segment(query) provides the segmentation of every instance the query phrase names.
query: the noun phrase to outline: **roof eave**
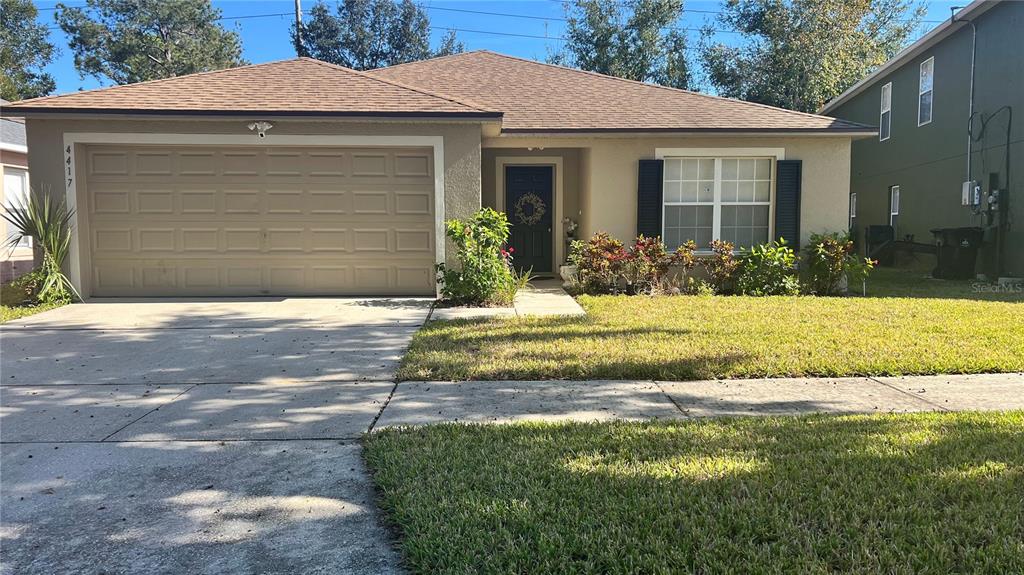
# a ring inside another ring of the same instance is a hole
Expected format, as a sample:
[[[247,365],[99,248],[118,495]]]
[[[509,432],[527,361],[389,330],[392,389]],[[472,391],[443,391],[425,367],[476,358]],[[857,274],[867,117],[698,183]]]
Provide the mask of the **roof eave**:
[[[424,111],[329,111],[307,110],[211,110],[107,108],[52,107],[28,107],[8,106],[3,109],[3,116],[31,117],[64,114],[94,116],[98,115],[141,116],[166,116],[170,117],[193,116],[224,117],[300,117],[375,118],[428,119],[475,119],[488,120],[501,119],[503,114],[499,112],[471,111],[459,112]]]
[[[853,127],[817,128],[751,128],[747,127],[727,128],[687,128],[665,127],[639,128],[632,127],[586,128],[502,128],[502,135],[517,136],[542,135],[547,136],[600,134],[643,135],[647,134],[668,135],[691,135],[695,134],[706,135],[722,134],[735,135],[754,135],[759,136],[774,135],[857,136],[874,136],[878,134],[877,129],[866,126],[857,126]]]

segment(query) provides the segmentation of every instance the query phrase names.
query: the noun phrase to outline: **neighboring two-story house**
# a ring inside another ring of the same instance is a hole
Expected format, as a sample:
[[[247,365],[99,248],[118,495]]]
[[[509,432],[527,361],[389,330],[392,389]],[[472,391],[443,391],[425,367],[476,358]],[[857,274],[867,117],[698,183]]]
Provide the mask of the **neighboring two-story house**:
[[[29,176],[27,156],[28,150],[24,122],[19,118],[9,118],[5,117],[0,120],[0,174],[3,184],[0,194],[0,205],[7,207],[24,206],[28,200],[29,190]],[[15,246],[8,245],[7,241],[14,232],[5,220],[0,220],[0,278],[0,282],[6,282],[31,270],[33,266],[33,252],[31,238],[24,238]],[[5,100],[0,100],[0,107],[9,103]]]
[[[932,242],[932,228],[977,227],[983,229],[983,242],[976,270],[991,277],[1024,276],[1024,1],[975,1],[824,107],[822,113],[855,122],[880,126],[878,137],[853,141],[850,198],[850,229],[855,238],[864,246],[866,230],[872,225],[893,225],[895,238],[924,243]]]

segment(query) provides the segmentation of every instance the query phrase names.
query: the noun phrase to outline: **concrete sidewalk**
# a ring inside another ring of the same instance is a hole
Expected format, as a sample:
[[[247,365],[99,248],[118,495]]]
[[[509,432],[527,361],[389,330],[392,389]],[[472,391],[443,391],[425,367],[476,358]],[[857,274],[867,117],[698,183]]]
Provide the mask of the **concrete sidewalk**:
[[[551,279],[535,280],[528,288],[520,291],[516,296],[512,307],[435,307],[430,315],[430,320],[478,319],[496,317],[537,316],[584,316],[585,312],[575,299],[566,293],[559,281]]]
[[[503,422],[527,420],[628,420],[751,415],[784,415],[808,413],[891,413],[923,411],[994,410],[1024,409],[1024,374],[992,374],[907,377],[725,380],[684,382],[620,381],[403,382],[398,385],[375,427],[425,424],[449,421],[472,422]]]

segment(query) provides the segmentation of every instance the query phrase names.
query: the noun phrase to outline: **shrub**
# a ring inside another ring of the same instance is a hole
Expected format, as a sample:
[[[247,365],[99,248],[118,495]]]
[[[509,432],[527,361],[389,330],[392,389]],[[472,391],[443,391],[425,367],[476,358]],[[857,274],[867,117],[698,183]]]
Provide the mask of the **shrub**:
[[[629,294],[652,294],[672,289],[666,282],[666,276],[673,265],[687,270],[692,268],[695,262],[693,253],[697,246],[692,242],[685,243],[674,252],[669,252],[659,237],[649,238],[639,235],[628,250],[617,240],[602,232],[594,235],[588,242],[577,241],[572,244],[570,262],[577,267],[577,282],[583,292],[590,294],[616,293],[621,290]]]
[[[793,249],[787,246],[784,238],[777,241],[755,246],[741,255],[741,265],[736,282],[736,292],[745,295],[763,296],[772,295],[795,295],[799,293],[800,287],[799,281],[795,274],[796,255]]]
[[[715,240],[710,243],[712,255],[701,260],[708,274],[708,282],[717,294],[728,293],[732,289],[740,263],[734,255],[734,245],[730,242],[719,240]]]
[[[826,234],[813,234],[807,247],[803,250],[802,265],[803,283],[807,292],[818,295],[832,295],[840,292],[844,277],[850,284],[865,280],[874,266],[874,261],[856,255],[854,244],[846,233],[828,233]]]
[[[459,305],[510,305],[518,290],[529,283],[530,272],[517,273],[512,266],[512,250],[503,247],[509,236],[509,224],[505,214],[489,208],[484,208],[466,220],[453,219],[445,222],[446,236],[455,244],[457,257],[461,269],[452,269],[441,263],[437,265],[438,282],[442,284],[441,292],[444,299]]]
[[[589,294],[613,293],[617,290],[624,263],[628,257],[628,253],[622,243],[605,232],[599,232],[585,242],[578,239],[571,244],[570,262],[577,267],[577,281],[582,291]]]
[[[71,233],[71,225],[74,215],[74,210],[69,209],[64,200],[53,202],[49,194],[30,193],[25,205],[7,205],[1,215],[16,231],[8,240],[8,245],[12,247],[18,244],[24,237],[31,237],[43,252],[43,262],[41,268],[42,281],[35,295],[36,299],[43,303],[66,303],[76,299],[81,299],[70,280],[63,272],[62,267],[70,251]]]
[[[20,305],[36,301],[37,295],[45,279],[42,269],[38,268],[22,275],[0,286],[0,304],[9,305]]]

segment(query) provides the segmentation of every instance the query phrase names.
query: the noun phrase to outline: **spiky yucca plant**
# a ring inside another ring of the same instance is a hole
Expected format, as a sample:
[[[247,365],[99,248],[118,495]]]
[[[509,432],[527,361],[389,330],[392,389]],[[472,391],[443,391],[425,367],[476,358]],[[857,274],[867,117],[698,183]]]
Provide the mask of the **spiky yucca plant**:
[[[62,266],[67,258],[70,248],[71,236],[71,223],[74,216],[74,210],[68,208],[64,200],[57,202],[53,201],[49,194],[31,192],[26,203],[17,202],[5,207],[1,216],[14,227],[15,233],[8,240],[8,247],[15,247],[24,237],[30,237],[43,250],[43,263],[41,268],[44,278],[36,299],[42,302],[65,302],[81,298],[69,279],[62,270]]]

